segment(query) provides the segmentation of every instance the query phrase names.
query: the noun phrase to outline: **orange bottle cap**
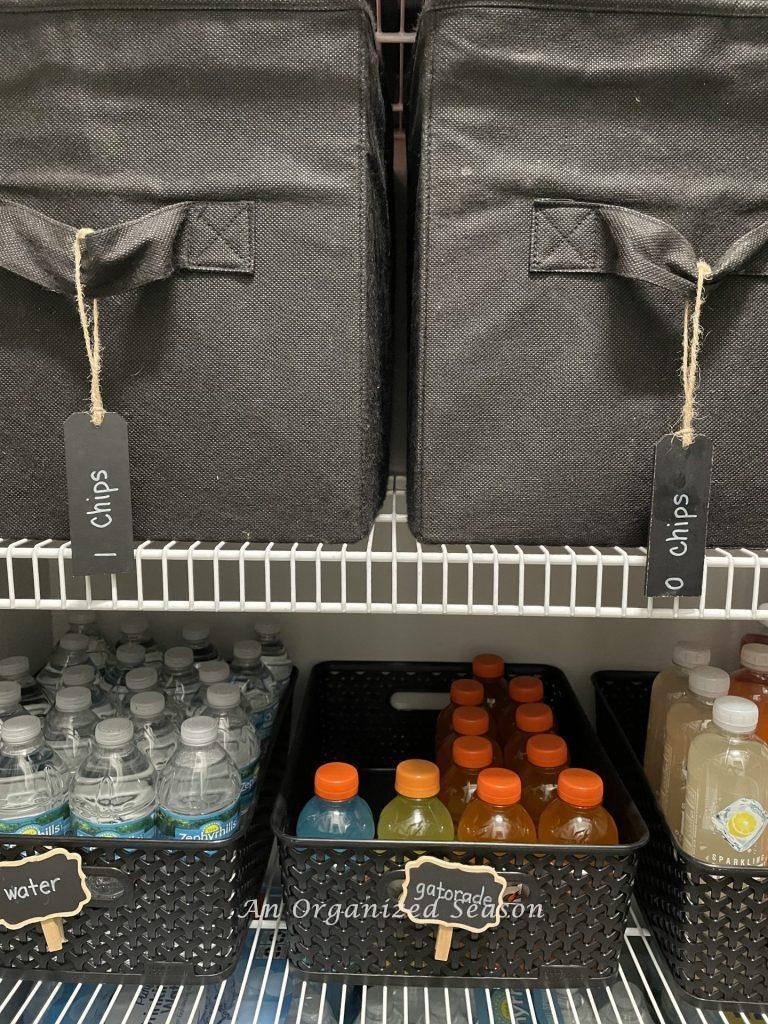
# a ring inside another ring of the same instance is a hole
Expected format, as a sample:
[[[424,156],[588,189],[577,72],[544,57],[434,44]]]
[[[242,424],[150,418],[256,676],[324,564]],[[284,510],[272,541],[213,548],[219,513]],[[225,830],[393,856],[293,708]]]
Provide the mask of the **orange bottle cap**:
[[[543,701],[544,695],[544,689],[542,681],[538,678],[533,676],[516,676],[509,681],[509,695],[510,699],[519,704],[533,703]]]
[[[483,736],[488,732],[490,725],[489,715],[485,708],[473,706],[467,707],[463,706],[455,708],[452,718],[453,731],[460,736]]]
[[[474,658],[472,664],[473,675],[478,679],[496,679],[504,676],[505,666],[504,660],[500,656],[493,654],[481,654]]]
[[[320,798],[332,801],[342,801],[350,799],[357,795],[359,787],[359,776],[356,768],[348,763],[340,762],[330,762],[320,766],[316,771],[314,781],[315,794]]]
[[[516,710],[515,721],[517,728],[523,732],[534,733],[547,732],[553,728],[554,721],[552,712],[548,705],[538,702],[521,704]]]
[[[566,764],[568,757],[568,750],[565,741],[560,737],[550,733],[543,733],[532,736],[526,743],[526,755],[529,762],[535,766],[551,768]]]
[[[462,767],[470,769],[481,769],[490,766],[493,760],[493,749],[490,740],[481,736],[461,736],[453,742],[452,752],[454,763]]]
[[[519,802],[521,795],[521,780],[517,773],[503,768],[487,768],[479,773],[476,793],[478,798],[486,803],[498,806],[508,806]]]
[[[458,679],[453,682],[451,686],[450,693],[451,700],[455,705],[464,706],[476,706],[481,704],[484,699],[484,690],[482,684],[475,679]]]
[[[558,796],[565,802],[578,807],[593,807],[602,803],[604,791],[603,780],[595,773],[586,769],[568,768],[562,771],[558,778],[557,788]]]
[[[430,761],[419,759],[409,759],[400,762],[396,768],[395,788],[397,793],[403,796],[414,798],[428,798],[436,796],[440,789],[440,773],[437,765]]]

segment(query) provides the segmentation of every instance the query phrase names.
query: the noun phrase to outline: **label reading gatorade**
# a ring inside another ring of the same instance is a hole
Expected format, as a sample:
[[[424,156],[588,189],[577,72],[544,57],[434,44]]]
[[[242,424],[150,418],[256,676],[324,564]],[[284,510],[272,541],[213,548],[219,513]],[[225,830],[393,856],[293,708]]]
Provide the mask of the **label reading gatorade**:
[[[225,839],[236,831],[238,824],[238,801],[217,813],[201,816],[184,816],[160,806],[157,814],[158,832],[162,835],[180,839],[197,839],[218,840]]]
[[[746,852],[759,840],[768,824],[768,815],[760,803],[749,798],[742,798],[735,801],[713,816],[713,824],[716,830],[736,852]]]
[[[112,838],[116,839],[131,838],[149,839],[155,837],[155,825],[153,816],[149,815],[139,818],[116,823],[105,823],[93,822],[77,816],[73,816],[73,823],[76,835],[100,838]]]
[[[71,826],[69,805],[65,803],[59,805],[44,813],[20,818],[0,819],[0,833],[10,833],[24,835],[56,836],[70,834],[72,830]]]

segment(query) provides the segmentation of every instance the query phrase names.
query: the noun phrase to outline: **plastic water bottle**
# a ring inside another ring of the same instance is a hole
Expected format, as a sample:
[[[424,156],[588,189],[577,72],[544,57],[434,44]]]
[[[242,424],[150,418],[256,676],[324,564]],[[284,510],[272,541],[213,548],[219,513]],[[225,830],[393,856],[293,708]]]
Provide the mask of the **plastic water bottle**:
[[[125,678],[125,686],[126,690],[125,703],[121,704],[120,713],[127,716],[130,712],[130,703],[134,696],[141,693],[156,692],[163,694],[165,710],[173,719],[178,728],[186,716],[185,709],[165,693],[160,686],[157,666],[145,664],[128,672]]]
[[[21,688],[17,681],[11,680],[0,680],[0,730],[2,727],[2,723],[6,720],[26,713],[22,707],[20,702],[21,696]]]
[[[70,818],[67,794],[66,772],[60,758],[47,743],[42,734],[42,724],[39,718],[31,715],[22,715],[4,721],[0,738],[0,833],[51,836],[63,835],[70,832]]]
[[[24,656],[13,656],[0,660],[0,681],[11,681],[19,684],[21,695],[21,705],[25,713],[41,717],[47,714],[51,704],[45,692],[29,670],[29,659]]]
[[[257,780],[260,751],[260,742],[255,730],[248,717],[241,707],[241,692],[237,684],[229,682],[220,682],[207,687],[205,702],[201,713],[215,720],[218,728],[218,741],[230,756],[239,770],[241,778],[240,812],[246,811],[253,797]]]
[[[37,676],[37,680],[43,689],[52,704],[61,681],[61,675],[64,669],[69,666],[87,663],[88,659],[89,638],[78,633],[68,633],[63,635],[51,654],[47,663]]]
[[[196,716],[182,723],[180,745],[161,773],[158,785],[157,827],[159,836],[186,839],[221,840],[234,833],[238,825],[238,809],[241,785],[240,773],[233,761],[217,740],[218,732],[217,722],[206,716]]]
[[[155,834],[155,772],[148,758],[135,744],[133,723],[126,718],[118,717],[99,722],[96,728],[94,745],[88,756],[75,773],[70,792],[70,803],[75,834],[83,836],[118,838],[153,838]]]
[[[123,708],[126,703],[127,688],[125,684],[127,675],[129,671],[144,664],[146,656],[145,648],[140,644],[133,642],[128,642],[118,646],[115,653],[115,660],[105,668],[104,676],[105,690],[117,708]]]
[[[162,661],[162,650],[155,640],[151,631],[148,618],[144,615],[137,614],[124,617],[121,621],[121,632],[118,645],[126,643],[137,643],[144,647],[146,655],[146,662],[152,664]]]
[[[90,751],[98,719],[91,709],[91,693],[86,687],[65,686],[56,693],[55,706],[50,710],[43,723],[43,734],[50,747],[59,755],[67,771],[69,783],[75,771],[85,759]]]
[[[157,690],[147,690],[134,695],[130,702],[130,712],[134,727],[134,733],[137,745],[158,772],[165,766],[175,752],[179,744],[180,738],[176,720],[167,712],[165,695]]]
[[[218,659],[219,654],[217,649],[210,640],[210,628],[204,624],[188,624],[183,627],[182,634],[184,645],[193,650],[195,668],[199,668],[200,664]]]
[[[255,623],[254,632],[256,640],[261,646],[261,660],[275,680],[281,693],[282,693],[289,683],[293,669],[293,664],[281,638],[279,626],[266,621]]]
[[[190,713],[197,698],[200,688],[200,678],[194,663],[194,656],[191,648],[178,646],[169,648],[165,653],[162,676],[160,683],[163,692]]]
[[[91,695],[91,711],[100,719],[114,717],[117,713],[115,705],[108,695],[103,687],[103,683],[92,664],[84,664],[68,667],[62,672],[61,687],[84,687],[88,689]]]
[[[329,762],[316,769],[314,781],[314,795],[303,808],[299,816],[296,828],[296,835],[301,838],[323,839],[341,837],[348,839],[372,839],[375,834],[375,825],[369,805],[358,796],[359,780],[357,769],[352,765],[342,762]]]
[[[84,635],[89,638],[89,651],[90,655],[97,653],[106,655],[110,649],[109,645],[98,626],[95,612],[85,610],[83,611],[72,611],[67,614],[68,632]]]
[[[247,701],[252,722],[263,744],[268,738],[274,725],[279,704],[279,690],[275,680],[261,661],[261,646],[257,641],[242,640],[235,643],[232,667],[233,679],[240,687]]]

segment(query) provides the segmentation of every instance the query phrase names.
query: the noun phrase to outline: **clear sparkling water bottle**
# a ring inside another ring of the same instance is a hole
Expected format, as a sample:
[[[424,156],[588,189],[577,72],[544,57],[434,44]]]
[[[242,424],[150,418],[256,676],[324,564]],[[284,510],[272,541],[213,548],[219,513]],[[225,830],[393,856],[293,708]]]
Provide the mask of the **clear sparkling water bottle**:
[[[25,713],[41,717],[48,713],[51,703],[43,689],[29,671],[29,659],[24,656],[13,656],[0,660],[0,681],[11,681],[19,684],[21,695],[20,701]]]
[[[75,771],[87,756],[91,748],[98,719],[91,709],[91,693],[86,687],[62,686],[56,694],[55,706],[50,710],[43,723],[43,734],[48,744],[61,758],[68,775],[67,782],[68,786]]]
[[[41,719],[31,715],[22,715],[4,721],[0,738],[0,833],[49,836],[59,836],[70,832],[70,817],[67,795],[66,773],[62,761],[43,738]]]
[[[263,744],[268,738],[274,725],[279,704],[280,695],[276,681],[261,661],[261,646],[257,641],[241,640],[235,644],[232,665],[233,680],[239,685],[246,699],[252,723]]]
[[[116,716],[116,708],[106,691],[103,680],[97,673],[92,663],[67,667],[62,673],[61,687],[86,687],[91,693],[91,709],[99,720]]]
[[[144,664],[146,656],[145,648],[140,644],[133,642],[128,642],[118,646],[115,653],[115,660],[105,668],[104,679],[104,685],[105,691],[117,708],[123,708],[127,702],[126,676],[129,671]]]
[[[254,632],[256,640],[261,646],[261,660],[275,680],[281,693],[285,690],[290,680],[293,669],[293,665],[281,637],[279,626],[270,622],[265,621],[254,624]]]
[[[21,695],[21,688],[17,681],[5,679],[7,680],[0,680],[0,731],[4,720],[26,714],[20,703]]]
[[[165,652],[162,676],[160,682],[161,688],[165,694],[179,705],[185,709],[186,713],[190,714],[200,691],[200,678],[194,663],[194,657],[192,648],[178,646],[170,648]]]
[[[140,751],[135,741],[133,724],[128,718],[118,717],[99,722],[96,728],[93,748],[76,772],[70,789],[70,801],[73,827],[76,835],[109,838],[153,838],[155,834],[155,815],[156,803],[155,788],[156,774],[146,754]]]
[[[140,613],[123,617],[121,621],[121,632],[118,645],[125,643],[137,643],[144,647],[146,663],[153,664],[162,662],[162,650],[154,638],[150,626],[148,618]]]
[[[230,756],[240,771],[241,781],[240,812],[245,812],[252,801],[257,783],[260,752],[260,741],[253,726],[241,705],[242,695],[238,684],[230,682],[220,682],[207,687],[205,702],[200,713],[215,720],[218,728],[218,741]]]
[[[130,713],[134,726],[134,735],[139,748],[148,758],[158,773],[163,768],[175,752],[180,742],[179,732],[175,719],[167,712],[165,695],[157,690],[147,690],[132,696],[130,703]]]
[[[234,762],[217,740],[218,730],[216,721],[206,716],[196,716],[182,723],[180,746],[162,771],[158,785],[158,805],[157,820],[158,836],[182,839],[218,840],[228,837],[237,830],[241,780],[240,773]]]
[[[191,623],[183,626],[182,635],[184,645],[192,649],[194,657],[194,662],[196,669],[205,662],[219,659],[219,654],[217,649],[210,640],[210,630],[207,625]]]
[[[89,638],[81,634],[75,633],[68,633],[63,635],[51,654],[47,664],[37,675],[37,680],[43,689],[51,704],[54,702],[56,692],[60,685],[63,670],[69,666],[89,663]]]

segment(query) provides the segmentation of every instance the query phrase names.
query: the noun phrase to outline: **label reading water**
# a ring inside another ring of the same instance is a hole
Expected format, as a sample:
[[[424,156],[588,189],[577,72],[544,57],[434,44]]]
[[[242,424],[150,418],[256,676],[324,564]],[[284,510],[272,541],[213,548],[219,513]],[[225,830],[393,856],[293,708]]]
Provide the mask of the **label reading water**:
[[[153,815],[116,823],[103,823],[95,822],[73,815],[73,823],[76,835],[98,838],[111,838],[115,839],[132,838],[150,839],[155,837],[155,825]]]
[[[234,833],[238,825],[238,801],[228,807],[214,814],[199,816],[187,816],[179,815],[167,808],[159,807],[157,813],[158,831],[161,835],[170,836],[179,839],[196,839],[219,840],[227,838]]]
[[[68,804],[63,803],[44,813],[25,817],[0,819],[0,833],[10,833],[24,835],[56,836],[70,834],[71,830],[70,814]]]
[[[740,853],[748,850],[760,839],[768,823],[768,815],[760,803],[749,798],[742,798],[735,801],[713,816],[713,824],[716,830],[729,844],[733,849]]]

